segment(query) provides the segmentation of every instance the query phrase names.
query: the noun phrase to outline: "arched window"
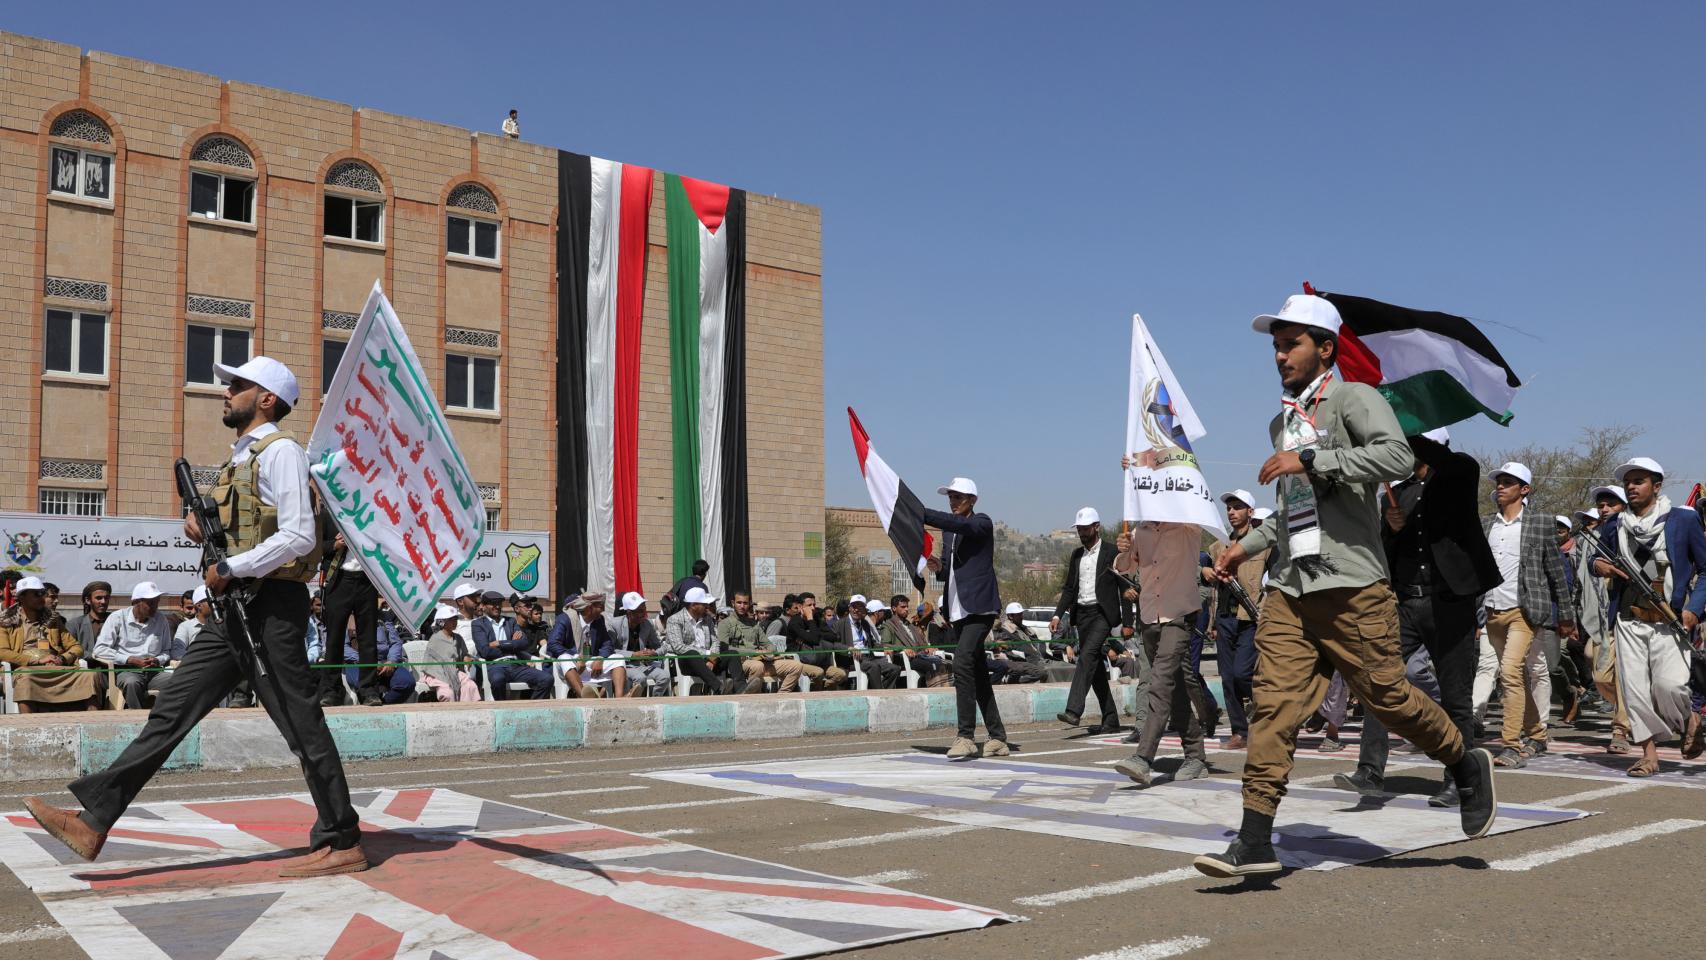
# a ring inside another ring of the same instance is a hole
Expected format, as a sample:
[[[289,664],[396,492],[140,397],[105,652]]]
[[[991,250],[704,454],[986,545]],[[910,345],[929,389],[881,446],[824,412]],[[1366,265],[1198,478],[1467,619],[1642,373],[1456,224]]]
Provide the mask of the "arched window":
[[[111,131],[101,119],[86,110],[70,110],[56,118],[50,128],[50,136],[55,142],[50,150],[49,191],[54,194],[82,197],[104,202],[112,201],[113,139]]]
[[[325,176],[324,209],[324,237],[352,240],[378,244],[383,242],[384,199],[382,182],[373,168],[358,160],[349,159],[334,163]]]
[[[240,142],[231,136],[216,134],[201,139],[191,151],[190,215],[204,219],[243,223],[254,223],[255,165],[251,152]]]
[[[496,200],[488,190],[479,184],[470,182],[458,185],[449,194],[445,205],[451,209],[447,216],[447,254],[494,261],[499,259],[500,237],[499,209]],[[490,215],[483,218],[477,214]]]

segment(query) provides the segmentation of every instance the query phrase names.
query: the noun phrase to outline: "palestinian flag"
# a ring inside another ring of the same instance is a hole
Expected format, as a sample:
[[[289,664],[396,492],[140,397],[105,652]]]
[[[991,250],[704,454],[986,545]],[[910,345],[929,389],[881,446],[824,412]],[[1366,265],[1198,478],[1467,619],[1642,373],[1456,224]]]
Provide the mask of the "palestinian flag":
[[[1337,365],[1343,380],[1374,385],[1389,400],[1407,436],[1464,421],[1480,413],[1504,426],[1514,417],[1509,406],[1522,383],[1491,341],[1466,318],[1439,312],[1417,310],[1344,294],[1320,293],[1338,312],[1342,321]]]
[[[751,567],[746,472],[745,191],[668,173],[664,178],[667,219],[673,447],[673,567],[677,579],[688,574],[695,559],[704,558],[711,564],[706,586],[719,599],[750,588]]]
[[[923,577],[924,561],[933,551],[933,537],[925,530],[923,505],[898,476],[875,451],[868,435],[853,409],[848,408],[852,437],[861,472],[880,522],[906,563],[915,588],[922,592],[926,586]]]
[[[649,217],[654,177],[653,170],[567,152],[559,152],[557,406],[558,440],[557,503],[558,597],[580,589],[609,593],[642,590],[637,539],[639,376]]]

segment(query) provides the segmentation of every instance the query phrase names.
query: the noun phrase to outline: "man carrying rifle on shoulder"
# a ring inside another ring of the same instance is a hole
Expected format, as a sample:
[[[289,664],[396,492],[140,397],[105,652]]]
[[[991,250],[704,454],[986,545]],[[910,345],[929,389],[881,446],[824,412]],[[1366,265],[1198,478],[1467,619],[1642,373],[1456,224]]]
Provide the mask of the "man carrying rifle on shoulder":
[[[1248,557],[1237,566],[1232,580],[1222,584],[1210,569],[1203,571],[1214,592],[1211,601],[1210,638],[1215,640],[1218,668],[1223,681],[1226,702],[1225,709],[1231,733],[1223,748],[1239,751],[1247,748],[1248,720],[1244,704],[1253,698],[1252,685],[1256,662],[1255,637],[1257,610],[1254,598],[1260,595],[1262,580],[1273,549],[1269,548]],[[1252,524],[1252,494],[1237,488],[1220,496],[1226,509],[1232,543],[1250,532]],[[1230,544],[1217,542],[1208,549],[1212,565]]]
[[[188,649],[172,683],[160,690],[143,731],[107,769],[72,782],[68,789],[83,803],[83,811],[57,809],[34,797],[25,801],[29,811],[48,832],[85,860],[95,860],[114,824],[176,746],[246,675],[300,763],[318,814],[306,856],[282,863],[281,878],[311,877],[354,872],[369,868],[359,842],[359,826],[338,752],[317,699],[302,640],[309,613],[308,581],[316,574],[319,555],[306,455],[294,437],[277,426],[300,398],[296,378],[281,362],[262,356],[234,368],[215,363],[216,374],[226,385],[222,423],[238,432],[232,455],[211,492],[218,516],[205,515],[206,501],[194,503],[184,526],[187,537],[204,544],[204,560],[218,558],[203,574],[219,616],[209,635]],[[207,542],[216,518],[225,543]]]
[[[1658,772],[1657,738],[1681,732],[1683,757],[1694,760],[1706,751],[1706,729],[1690,701],[1690,640],[1706,608],[1706,576],[1689,588],[1696,575],[1706,570],[1706,540],[1698,515],[1688,508],[1675,508],[1662,492],[1664,469],[1651,458],[1638,457],[1618,467],[1615,474],[1627,497],[1628,508],[1602,523],[1598,532],[1599,558],[1594,565],[1595,574],[1611,577],[1610,616],[1615,637],[1620,687],[1634,742],[1641,747],[1643,755],[1626,773],[1632,777],[1647,777]]]

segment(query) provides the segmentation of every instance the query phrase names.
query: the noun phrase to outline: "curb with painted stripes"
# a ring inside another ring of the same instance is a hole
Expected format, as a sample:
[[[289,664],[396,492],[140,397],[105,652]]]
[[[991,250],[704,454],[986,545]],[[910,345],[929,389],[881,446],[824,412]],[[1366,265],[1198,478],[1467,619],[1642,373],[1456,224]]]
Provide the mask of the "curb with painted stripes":
[[[399,759],[624,745],[796,738],[815,734],[905,732],[952,726],[957,722],[952,688],[623,701],[534,701],[469,705],[420,704],[386,708],[340,708],[327,711],[327,721],[342,756],[347,759]],[[72,778],[107,767],[142,729],[142,719],[56,719],[91,715],[32,715],[29,725],[0,723],[0,776],[14,780]],[[258,710],[217,711],[199,724],[169,757],[163,769],[237,771],[298,765],[271,720]],[[1002,718],[1018,723],[1052,721],[1065,707],[1067,684],[1039,684],[996,688]],[[1114,686],[1127,716],[1135,704],[1135,686]]]

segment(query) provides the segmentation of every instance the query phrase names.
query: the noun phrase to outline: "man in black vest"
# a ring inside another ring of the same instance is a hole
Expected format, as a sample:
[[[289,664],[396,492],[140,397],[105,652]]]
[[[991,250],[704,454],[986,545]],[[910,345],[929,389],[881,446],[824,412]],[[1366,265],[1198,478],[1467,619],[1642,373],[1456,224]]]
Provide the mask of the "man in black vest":
[[[1111,567],[1118,551],[1103,541],[1098,512],[1090,506],[1078,510],[1074,526],[1082,544],[1071,553],[1066,566],[1066,576],[1050,626],[1051,634],[1059,631],[1062,616],[1070,611],[1079,642],[1076,665],[1065,709],[1056,718],[1072,727],[1079,725],[1089,691],[1094,690],[1101,708],[1101,723],[1088,730],[1092,735],[1120,730],[1118,704],[1111,694],[1104,646],[1114,630],[1123,627],[1122,586]]]
[[[1450,450],[1448,432],[1443,428],[1408,439],[1419,462],[1412,477],[1393,485],[1384,503],[1383,541],[1393,588],[1399,598],[1400,655],[1407,663],[1419,648],[1426,647],[1439,685],[1442,705],[1466,743],[1473,743],[1472,687],[1478,659],[1476,598],[1501,582],[1499,570],[1479,523],[1479,464],[1472,456]],[[1373,713],[1365,715],[1358,766],[1353,775],[1335,774],[1336,786],[1370,796],[1381,795],[1389,748],[1387,730]],[[1457,806],[1457,791],[1448,767],[1441,790],[1428,801],[1434,807]]]
[[[999,612],[998,583],[994,567],[994,525],[989,515],[973,512],[978,497],[975,482],[959,476],[937,492],[948,497],[949,512],[925,509],[923,522],[944,532],[942,554],[927,561],[937,580],[945,582],[943,605],[955,649],[953,667],[959,734],[947,753],[949,760],[968,760],[980,754],[975,739],[977,714],[980,709],[990,738],[981,751],[983,757],[1009,756],[1005,731],[999,714],[986,661],[985,641]]]

